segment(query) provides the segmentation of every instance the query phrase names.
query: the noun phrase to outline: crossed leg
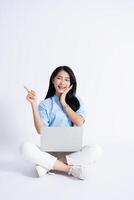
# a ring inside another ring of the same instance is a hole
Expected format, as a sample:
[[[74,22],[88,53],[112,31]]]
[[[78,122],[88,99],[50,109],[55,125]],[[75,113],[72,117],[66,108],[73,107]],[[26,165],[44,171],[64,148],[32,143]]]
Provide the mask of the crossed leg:
[[[58,159],[54,156],[46,152],[41,151],[39,147],[36,145],[28,142],[21,144],[21,152],[31,161],[37,165],[42,167],[48,170],[55,170],[67,173],[73,173],[75,177],[76,176],[77,176],[75,172],[76,171],[70,172],[71,168],[71,166],[84,165],[88,165],[100,159],[101,152],[101,148],[97,145],[92,145],[84,146],[80,151],[73,153],[68,154],[70,155],[63,156]],[[77,171],[80,170],[76,168]],[[73,170],[75,170],[74,168]]]

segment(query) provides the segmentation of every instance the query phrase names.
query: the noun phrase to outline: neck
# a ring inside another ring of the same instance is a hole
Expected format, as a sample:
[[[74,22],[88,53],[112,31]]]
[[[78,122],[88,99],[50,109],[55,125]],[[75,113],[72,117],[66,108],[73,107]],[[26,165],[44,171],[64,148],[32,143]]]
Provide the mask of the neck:
[[[57,93],[55,93],[56,96],[60,98],[61,94]]]

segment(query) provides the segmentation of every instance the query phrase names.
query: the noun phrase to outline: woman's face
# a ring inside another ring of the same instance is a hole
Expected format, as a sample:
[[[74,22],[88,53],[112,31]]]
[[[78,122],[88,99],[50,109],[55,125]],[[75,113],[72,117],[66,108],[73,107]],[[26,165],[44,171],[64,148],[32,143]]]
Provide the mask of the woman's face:
[[[63,71],[63,70],[59,72],[53,80],[53,82],[55,89],[55,93],[58,97],[59,96],[68,88],[69,88],[70,84],[70,78],[69,74],[65,71]]]

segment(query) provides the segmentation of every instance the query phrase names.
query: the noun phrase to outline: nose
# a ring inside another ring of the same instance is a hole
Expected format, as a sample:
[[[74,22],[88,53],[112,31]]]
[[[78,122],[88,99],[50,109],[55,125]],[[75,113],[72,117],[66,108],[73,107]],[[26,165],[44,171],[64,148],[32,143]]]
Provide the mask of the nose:
[[[65,84],[65,80],[62,79],[61,82],[62,86],[63,85]]]

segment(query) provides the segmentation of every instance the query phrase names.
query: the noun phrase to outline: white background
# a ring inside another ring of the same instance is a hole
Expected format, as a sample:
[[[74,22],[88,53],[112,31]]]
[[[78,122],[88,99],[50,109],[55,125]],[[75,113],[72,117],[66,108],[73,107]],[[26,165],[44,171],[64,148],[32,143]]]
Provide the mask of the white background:
[[[129,143],[134,142],[134,128],[133,124],[134,112],[134,95],[133,91],[134,79],[133,81],[134,71],[133,67],[134,63],[133,55],[134,39],[134,1],[131,0],[127,1],[82,0],[62,0],[41,0],[37,1],[27,0],[20,1],[16,0],[0,0],[0,85],[0,145],[4,151],[16,152],[20,143],[25,140],[38,141],[39,138],[34,128],[30,104],[25,99],[26,93],[23,88],[23,84],[37,91],[38,95],[38,103],[45,97],[48,87],[49,78],[53,70],[60,65],[67,65],[72,68],[77,78],[78,84],[78,88],[77,95],[81,97],[85,104],[88,117],[85,127],[85,142],[125,142]]]
[[[51,200],[57,198],[60,200],[74,200],[74,196],[77,200],[96,200],[100,199],[107,200],[119,200],[134,199],[133,185],[134,175],[134,159],[133,155],[134,149],[134,128],[133,124],[134,114],[134,93],[133,89],[134,83],[134,49],[134,0],[23,0],[0,0],[0,180],[1,196],[3,200],[11,199],[18,200],[24,199],[41,200],[45,198]],[[33,122],[31,108],[29,104],[26,100],[26,92],[23,87],[25,85],[34,90],[38,93],[38,103],[45,97],[48,87],[49,78],[53,70],[60,65],[67,65],[71,67],[76,75],[78,83],[78,91],[77,95],[81,97],[85,104],[87,114],[87,118],[85,126],[85,143],[98,143],[103,147],[104,153],[101,161],[91,170],[92,166],[89,170],[89,177],[84,181],[73,179],[73,177],[56,174],[52,176],[47,175],[41,178],[37,178],[34,164],[26,162],[19,154],[19,145],[24,141],[39,142],[39,137],[35,130]]]

